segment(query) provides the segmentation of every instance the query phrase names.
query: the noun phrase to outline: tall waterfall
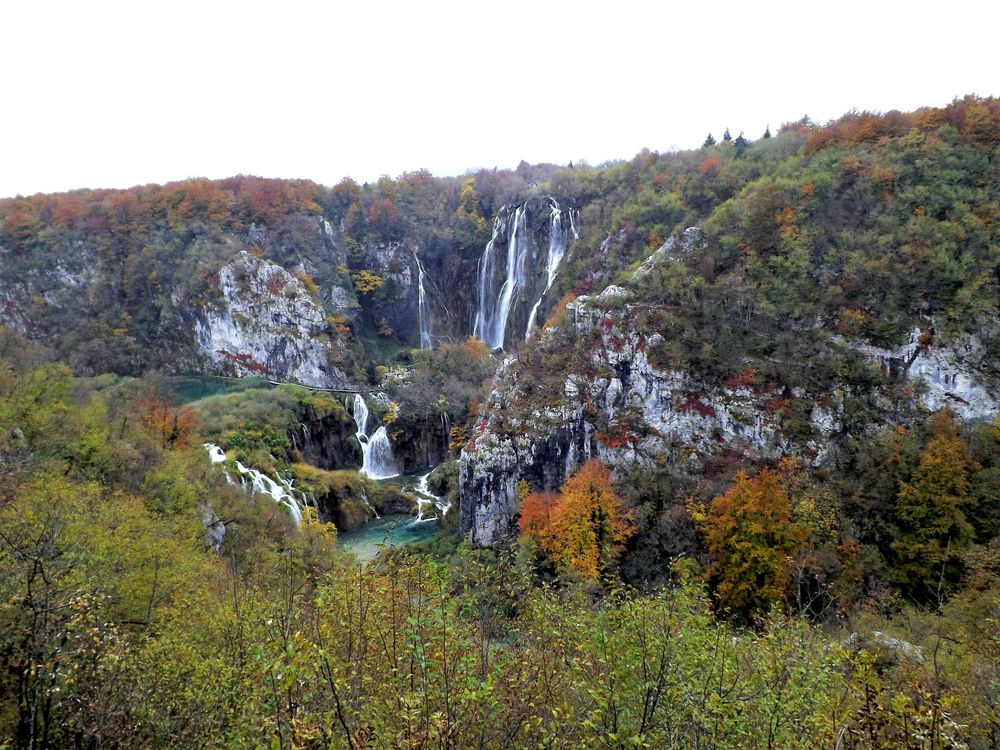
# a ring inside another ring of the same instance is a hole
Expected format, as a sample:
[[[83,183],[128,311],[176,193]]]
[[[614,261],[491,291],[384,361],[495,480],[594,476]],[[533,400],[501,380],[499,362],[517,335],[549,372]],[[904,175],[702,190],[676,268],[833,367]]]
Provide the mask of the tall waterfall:
[[[383,479],[396,476],[400,473],[396,467],[388,435],[385,426],[380,426],[371,437],[367,437],[367,424],[369,416],[369,410],[361,394],[355,394],[352,412],[357,428],[356,436],[361,446],[363,454],[363,463],[360,472],[373,479]]]
[[[525,228],[527,216],[525,205],[515,209],[513,216],[507,211],[501,210],[494,223],[493,235],[486,247],[480,261],[479,278],[479,305],[474,334],[492,348],[503,347],[509,314],[516,295],[526,286],[525,265],[530,245]],[[496,265],[495,244],[504,225],[505,215],[507,226],[506,278],[496,300],[492,300],[490,284]]]
[[[547,278],[546,285],[531,309],[525,333],[525,341],[529,338],[534,327],[537,313],[545,294],[549,291],[554,281],[560,263],[565,254],[567,243],[567,236],[562,224],[562,212],[557,201],[550,198],[551,209],[550,218],[550,228],[547,258]],[[569,209],[569,213],[572,231],[576,237],[575,227],[572,222],[573,210]]]
[[[418,304],[420,343],[420,349],[433,349],[428,307],[429,305],[425,288],[425,270],[416,252],[414,255],[416,261],[418,273]]]

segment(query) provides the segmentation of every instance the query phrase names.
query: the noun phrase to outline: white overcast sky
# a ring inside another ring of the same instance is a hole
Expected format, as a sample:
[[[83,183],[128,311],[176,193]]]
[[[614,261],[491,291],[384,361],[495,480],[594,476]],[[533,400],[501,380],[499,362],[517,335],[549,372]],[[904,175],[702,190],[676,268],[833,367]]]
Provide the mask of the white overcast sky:
[[[330,185],[349,175],[362,182],[423,167],[444,176],[479,167],[514,167],[519,161],[560,163],[628,158],[644,147],[660,151],[698,147],[708,132],[745,131],[749,138],[804,115],[822,123],[853,108],[882,111],[944,104],[963,94],[998,95],[1000,87],[997,37],[1000,3],[981,0],[941,2],[693,2],[433,2],[334,2],[92,1],[0,0],[0,197],[91,187],[120,187],[200,176],[219,178],[237,174],[308,178]]]

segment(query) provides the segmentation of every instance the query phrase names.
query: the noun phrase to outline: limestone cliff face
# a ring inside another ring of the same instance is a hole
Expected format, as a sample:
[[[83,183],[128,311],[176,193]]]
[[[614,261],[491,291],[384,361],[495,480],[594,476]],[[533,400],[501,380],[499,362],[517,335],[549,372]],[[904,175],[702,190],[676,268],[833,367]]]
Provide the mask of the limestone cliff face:
[[[371,323],[377,330],[384,321],[400,339],[413,346],[419,346],[419,316],[417,268],[413,250],[408,244],[401,242],[379,242],[364,248],[364,264],[383,280],[382,287],[372,294],[361,295],[361,304],[371,317]]]
[[[239,375],[260,375],[317,387],[344,387],[348,380],[345,374],[329,361],[337,352],[329,337],[329,330],[323,308],[308,292],[301,281],[274,263],[242,251],[219,271],[218,280],[221,302],[192,314],[194,331],[200,350],[217,371]]]
[[[694,373],[658,366],[650,357],[662,340],[659,333],[642,330],[643,305],[631,289],[611,285],[598,295],[579,298],[568,306],[564,327],[575,341],[585,342],[585,360],[565,375],[561,393],[546,394],[545,405],[526,412],[523,405],[531,384],[522,383],[513,357],[500,367],[484,418],[460,458],[460,529],[475,545],[488,546],[511,531],[517,512],[517,483],[524,479],[535,490],[555,491],[577,466],[592,457],[598,457],[621,478],[630,466],[669,466],[676,472],[697,472],[711,459],[727,456],[770,459],[792,454],[815,465],[821,464],[837,437],[845,432],[845,398],[853,394],[846,383],[822,392],[761,384],[749,376],[720,383],[704,380]],[[935,346],[917,331],[899,351],[884,351],[859,342],[846,342],[817,330],[818,351],[849,347],[883,368],[885,386],[904,378],[912,381],[912,413],[950,407],[962,418],[992,418],[1000,407],[1000,385],[990,379],[975,340],[965,340],[946,346]],[[637,269],[631,280],[637,280],[681,254],[697,252],[702,241],[698,230],[688,230],[682,237],[670,240]],[[879,413],[879,393],[862,395],[871,401],[873,414]],[[568,333],[549,329],[542,335],[542,349],[547,339]]]
[[[936,343],[933,334],[933,321],[929,321],[927,329],[914,328],[905,344],[893,350],[873,346],[864,342],[848,341],[844,343],[878,365],[886,377],[906,380],[914,385],[916,401],[927,410],[932,412],[947,407],[963,420],[992,418],[1000,409],[1000,392],[996,380],[1000,373],[995,362],[990,361],[978,336],[970,335],[944,345]]]

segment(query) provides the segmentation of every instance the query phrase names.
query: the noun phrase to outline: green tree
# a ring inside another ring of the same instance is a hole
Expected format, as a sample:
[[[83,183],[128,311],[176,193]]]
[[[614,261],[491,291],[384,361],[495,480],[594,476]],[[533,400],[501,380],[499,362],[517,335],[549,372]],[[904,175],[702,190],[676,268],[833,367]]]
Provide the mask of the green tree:
[[[910,481],[901,483],[897,507],[898,539],[892,543],[898,582],[907,594],[923,602],[940,602],[940,597],[957,583],[962,574],[961,552],[972,540],[973,530],[964,513],[970,501],[971,477],[978,467],[961,436],[951,411],[943,410],[932,417],[929,423],[930,436]]]

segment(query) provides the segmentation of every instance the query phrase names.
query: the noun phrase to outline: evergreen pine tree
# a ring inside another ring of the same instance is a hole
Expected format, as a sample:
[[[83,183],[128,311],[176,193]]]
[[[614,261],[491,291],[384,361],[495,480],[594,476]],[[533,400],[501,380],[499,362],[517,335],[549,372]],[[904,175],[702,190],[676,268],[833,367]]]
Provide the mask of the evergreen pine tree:
[[[765,139],[770,139],[772,136],[771,132],[768,125],[762,137]]]
[[[741,131],[734,142],[735,150],[735,155],[738,157],[742,155],[750,143],[745,137],[743,132]]]
[[[730,142],[732,141],[732,137],[728,128],[727,126],[723,136],[723,141],[726,142]]]
[[[712,133],[709,133],[703,144],[702,148],[706,148],[711,146],[716,145],[716,141]]]

